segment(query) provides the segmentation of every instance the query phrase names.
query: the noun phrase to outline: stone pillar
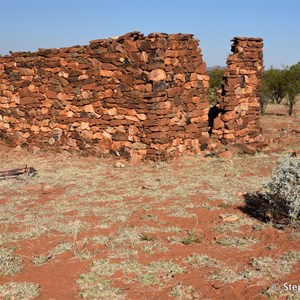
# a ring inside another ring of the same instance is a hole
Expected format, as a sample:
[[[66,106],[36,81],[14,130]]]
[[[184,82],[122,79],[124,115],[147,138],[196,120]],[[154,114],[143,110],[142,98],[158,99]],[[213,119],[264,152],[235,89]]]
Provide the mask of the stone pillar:
[[[212,133],[214,137],[218,138],[222,143],[226,144],[234,142],[251,142],[258,138],[260,134],[260,119],[259,96],[263,66],[263,40],[260,38],[254,38],[236,37],[233,39],[232,50],[233,54],[229,55],[227,62],[227,67],[224,74],[222,84],[222,89],[217,106],[219,112],[213,123]]]

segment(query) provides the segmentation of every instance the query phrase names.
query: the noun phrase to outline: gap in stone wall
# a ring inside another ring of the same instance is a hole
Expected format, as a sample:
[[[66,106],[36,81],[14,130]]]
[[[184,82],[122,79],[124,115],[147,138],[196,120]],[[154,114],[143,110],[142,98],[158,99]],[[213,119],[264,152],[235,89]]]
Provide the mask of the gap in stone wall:
[[[131,158],[159,160],[180,156],[185,153],[195,154],[206,148],[211,141],[209,136],[225,143],[239,141],[251,141],[259,135],[258,97],[262,67],[262,40],[253,38],[233,38],[233,54],[227,59],[227,67],[223,80],[223,92],[220,96],[217,109],[209,111],[207,94],[209,78],[198,41],[192,34],[176,34],[154,33],[145,36],[139,32],[132,32],[116,38],[94,40],[88,45],[54,49],[40,49],[36,52],[19,52],[0,58],[0,138],[9,144],[58,151],[76,151],[100,155],[113,155]]]

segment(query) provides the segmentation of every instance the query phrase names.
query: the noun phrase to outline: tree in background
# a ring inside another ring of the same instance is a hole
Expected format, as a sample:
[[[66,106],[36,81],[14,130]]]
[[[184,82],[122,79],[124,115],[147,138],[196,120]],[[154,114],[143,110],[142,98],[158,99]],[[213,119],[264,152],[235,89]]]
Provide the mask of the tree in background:
[[[292,115],[294,107],[298,99],[298,95],[300,94],[300,61],[299,63],[282,69],[277,69],[272,67],[268,70],[264,70],[262,76],[260,96],[260,105],[261,113],[264,114],[269,103],[275,103],[280,104],[284,100],[288,110],[288,114]],[[225,69],[220,67],[214,67],[208,71],[210,78],[210,84],[208,92],[208,95],[210,106],[213,106],[217,103],[219,95],[219,91],[221,90],[221,84]]]
[[[224,68],[216,67],[208,71],[208,73],[210,77],[210,83],[208,93],[209,102],[211,106],[213,106],[217,103],[218,97],[218,92],[221,88],[221,84],[224,72],[225,71]]]
[[[262,75],[261,86],[260,93],[259,97],[260,107],[261,114],[264,114],[266,110],[267,106],[271,100],[271,94],[269,84],[268,75],[267,71],[264,71]]]
[[[284,71],[285,83],[285,93],[287,98],[286,103],[288,110],[288,115],[292,115],[293,110],[297,100],[297,97],[300,93],[300,62],[297,64],[293,65],[288,68],[287,67]]]
[[[275,69],[271,67],[269,70],[264,70],[263,72],[261,85],[260,100],[261,113],[263,114],[265,111],[267,106],[270,102],[280,104],[285,99],[288,110],[288,114],[291,115],[297,100],[297,97],[300,93],[300,63],[287,67],[283,69]]]
[[[285,85],[284,72],[281,70],[272,68],[266,71],[265,72],[265,80],[266,80],[269,87],[270,96],[272,104],[273,103],[277,102],[276,103],[280,104],[282,101],[285,95],[285,88],[284,90]]]
[[[261,86],[260,102],[261,108],[261,112],[263,115],[265,111],[267,106],[270,102],[272,103],[276,103],[280,104],[284,98],[285,96],[285,75],[282,69],[275,69],[272,67],[268,70],[264,70],[263,72]]]

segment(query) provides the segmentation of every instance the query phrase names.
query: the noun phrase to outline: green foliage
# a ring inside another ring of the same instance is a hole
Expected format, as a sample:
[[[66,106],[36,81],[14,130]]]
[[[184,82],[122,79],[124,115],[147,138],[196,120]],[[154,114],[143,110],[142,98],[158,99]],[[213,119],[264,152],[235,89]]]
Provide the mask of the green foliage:
[[[296,103],[298,94],[300,93],[300,63],[288,67],[283,68],[285,69],[276,69],[271,67],[269,70],[264,70],[262,77],[260,99],[261,113],[264,113],[269,102],[276,103],[280,104],[286,97],[286,103],[288,110],[290,116]]]
[[[291,115],[293,111],[293,109],[296,103],[298,94],[300,94],[300,62],[297,64],[293,65],[290,67],[285,69],[284,73],[285,81],[285,91],[287,98],[287,103],[286,103],[288,110],[288,114]]]
[[[217,103],[218,97],[218,92],[221,88],[222,79],[224,74],[224,69],[217,67],[208,71],[210,78],[210,84],[208,92],[208,96],[210,105],[213,106]]]
[[[280,104],[284,98],[286,94],[285,87],[285,74],[284,70],[279,69],[275,69],[272,67],[268,70],[264,70],[262,77],[261,87],[260,100],[261,109],[261,113],[264,113],[269,102],[276,103]]]
[[[281,103],[285,95],[285,84],[284,71],[279,69],[274,69],[272,68],[264,72],[263,79],[268,88],[270,94],[271,102],[275,102],[279,104]]]
[[[271,69],[267,70],[264,71],[262,77],[261,88],[260,99],[261,113],[264,113],[269,102],[276,103],[281,103],[285,95],[285,84],[284,71],[279,69],[275,69],[271,67]]]
[[[270,91],[268,83],[268,74],[266,70],[265,72],[263,72],[261,84],[261,88],[259,97],[260,107],[261,114],[264,114],[269,103],[271,99],[270,95]]]

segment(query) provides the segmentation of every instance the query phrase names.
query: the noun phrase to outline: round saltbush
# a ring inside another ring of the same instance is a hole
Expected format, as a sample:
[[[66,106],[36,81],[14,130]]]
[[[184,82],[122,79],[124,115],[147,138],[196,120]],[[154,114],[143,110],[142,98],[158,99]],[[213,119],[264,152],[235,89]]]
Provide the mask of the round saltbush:
[[[298,222],[300,217],[300,158],[296,157],[282,157],[279,161],[278,166],[274,170],[270,180],[264,185],[262,192],[259,193],[262,198],[269,203],[269,210],[272,216],[275,220],[271,221],[279,221],[275,218],[281,218],[286,220],[284,221],[289,223],[294,222]]]

